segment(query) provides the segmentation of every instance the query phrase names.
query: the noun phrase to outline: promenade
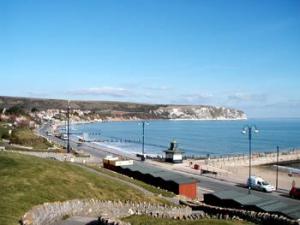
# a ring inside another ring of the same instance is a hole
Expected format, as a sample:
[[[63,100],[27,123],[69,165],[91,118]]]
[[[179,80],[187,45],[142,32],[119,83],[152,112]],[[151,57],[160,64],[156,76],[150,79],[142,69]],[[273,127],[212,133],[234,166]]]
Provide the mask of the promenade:
[[[211,159],[194,160],[192,159],[184,160],[183,164],[177,164],[172,166],[173,170],[183,171],[189,173],[207,176],[236,183],[245,184],[249,174],[249,156],[245,155],[237,155],[239,156],[222,157]],[[252,167],[251,168],[251,174],[261,177],[275,186],[276,182],[277,162],[277,153],[253,154],[251,160]],[[296,181],[296,186],[300,186],[300,174],[293,173],[288,166],[279,166],[278,177],[278,189],[290,190],[293,181]],[[278,159],[279,165],[284,162],[300,161],[300,149],[287,152],[280,152]],[[206,172],[204,175],[202,171]]]

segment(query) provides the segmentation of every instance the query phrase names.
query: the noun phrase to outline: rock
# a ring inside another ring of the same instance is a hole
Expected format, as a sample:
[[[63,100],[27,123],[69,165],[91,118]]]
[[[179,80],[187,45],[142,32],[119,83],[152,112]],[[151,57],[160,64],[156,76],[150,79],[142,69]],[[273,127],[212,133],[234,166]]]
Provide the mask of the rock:
[[[132,215],[134,214],[134,211],[130,208],[128,211],[129,214]]]

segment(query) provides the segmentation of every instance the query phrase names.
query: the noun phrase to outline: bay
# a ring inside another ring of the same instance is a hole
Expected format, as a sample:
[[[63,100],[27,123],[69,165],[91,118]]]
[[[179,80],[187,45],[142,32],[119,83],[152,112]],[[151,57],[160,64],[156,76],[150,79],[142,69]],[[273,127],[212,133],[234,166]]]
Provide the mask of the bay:
[[[161,154],[168,148],[169,142],[175,139],[180,148],[188,155],[202,156],[207,154],[214,155],[248,154],[248,135],[243,135],[241,132],[244,126],[249,125],[255,125],[259,129],[259,133],[254,133],[252,137],[252,146],[253,152],[265,152],[276,151],[276,145],[283,151],[296,149],[300,147],[300,118],[298,119],[256,119],[229,121],[200,121],[160,120],[148,121],[148,125],[145,125],[145,153],[152,154]],[[141,153],[142,129],[141,123],[137,121],[126,121],[122,122],[100,122],[85,124],[79,124],[72,126],[84,134],[89,140],[100,141],[98,144],[124,151],[137,153]]]

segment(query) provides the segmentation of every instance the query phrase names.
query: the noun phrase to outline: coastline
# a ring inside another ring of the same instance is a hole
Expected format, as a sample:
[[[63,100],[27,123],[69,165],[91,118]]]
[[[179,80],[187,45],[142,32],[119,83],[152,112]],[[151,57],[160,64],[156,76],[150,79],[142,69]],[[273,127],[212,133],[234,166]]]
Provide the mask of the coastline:
[[[196,163],[198,162],[201,164],[209,165],[216,168],[220,168],[228,166],[242,166],[246,164],[249,159],[247,155],[239,156],[241,155],[233,156],[229,157],[227,153],[213,158],[199,160],[195,159],[187,159],[183,161]],[[253,153],[252,158],[252,162],[253,166],[273,166],[276,162],[276,154],[274,153],[267,154],[263,153]],[[288,152],[280,152],[279,165],[287,165],[296,162],[300,162],[300,149],[296,149],[296,150]],[[127,151],[123,148],[106,145],[106,146],[101,145],[101,143],[97,142],[88,142],[93,145],[92,147],[100,150],[104,150],[106,152],[110,152],[117,155],[124,155],[128,154],[130,155],[134,155],[138,152],[133,152]],[[78,121],[74,124],[84,124],[91,123],[90,121]],[[94,123],[99,121],[93,121]],[[293,156],[295,154],[296,158]],[[58,124],[55,125],[59,126]]]
[[[220,154],[214,154],[216,153],[197,155],[203,158],[211,156],[215,156],[212,158],[210,158],[212,163],[215,160],[222,160],[224,161],[226,159],[230,161],[234,158],[247,158],[247,152],[243,153],[242,152],[238,152],[232,153],[224,152]],[[72,121],[71,126],[74,125],[95,124],[118,122],[136,121],[137,122],[142,120],[133,120],[111,121],[113,120],[107,121],[100,121],[82,120],[80,121]],[[118,145],[111,144],[113,145],[108,144],[103,144],[102,142],[98,142],[103,146],[99,146],[102,147],[117,150],[120,152],[130,153],[134,154],[137,152],[141,152],[138,150],[134,152],[123,147],[122,144]],[[274,152],[272,149],[269,150],[268,149],[257,152],[252,151],[253,157],[257,157],[260,158],[264,155],[275,157]],[[64,127],[65,125],[64,121],[55,121],[57,122],[52,125],[52,129],[57,129],[60,127]],[[131,141],[126,141],[126,138],[121,138],[120,137],[120,141],[116,140],[115,141],[116,143],[131,143]],[[290,148],[285,150],[281,150],[281,154],[285,154],[291,152]],[[176,120],[154,120],[157,121],[182,121],[181,120]],[[188,153],[187,155],[194,159],[193,155],[195,154]],[[161,155],[161,153],[153,152],[155,153],[149,153],[153,155],[156,154]],[[95,145],[99,145],[96,141]],[[208,121],[206,120],[200,120],[203,121]],[[253,163],[256,164],[255,160]],[[197,160],[197,156],[196,154],[196,158]],[[269,162],[265,162],[265,164],[267,163]],[[187,120],[182,120],[185,121]]]
[[[203,170],[213,172],[202,175],[207,176],[211,176],[218,179],[240,184],[244,184],[248,174],[248,165],[249,159],[247,155],[239,155],[234,157],[221,157],[210,159],[204,159],[200,160],[194,159],[190,159],[184,160],[182,164],[173,164],[158,162],[154,160],[146,160],[150,163],[168,169],[191,174],[200,175],[200,170],[194,169],[194,165],[198,164],[200,169]],[[275,186],[275,173],[276,169],[273,165],[276,161],[276,153],[272,153],[268,154],[256,154],[252,155],[252,175],[260,176]],[[102,158],[110,154],[128,158],[138,159],[134,153],[130,153],[121,148],[117,149],[99,145],[96,143],[90,142],[92,143],[85,143],[86,147],[90,149],[89,153],[97,157]],[[295,181],[296,185],[300,186],[300,176],[289,176],[289,171],[279,170],[279,189],[289,190],[293,181]],[[287,164],[292,163],[296,160],[300,161],[300,149],[288,152],[281,152],[278,162]],[[78,149],[85,151],[84,147]]]
[[[98,123],[117,122],[125,122],[138,121],[136,122],[143,121],[244,121],[249,119],[247,118],[178,118],[172,119],[174,118],[163,119],[165,118],[158,119],[152,118],[152,119],[132,118],[128,119],[122,118],[109,118],[111,119],[101,120],[80,120],[78,121],[70,120],[70,124],[76,124],[74,125],[81,124]],[[60,126],[65,124],[65,121],[54,121],[56,122],[52,125],[58,125]]]
[[[224,153],[217,155],[213,153],[209,155],[214,155],[214,158],[210,158],[210,163],[214,162],[227,159],[229,161],[235,161],[236,164],[238,159],[244,158],[242,159],[248,158],[247,156],[247,152],[245,153],[240,153],[240,155],[237,151],[232,157],[231,155],[225,152]],[[262,158],[265,154],[267,159],[269,157],[273,158],[273,161],[265,161],[261,163],[256,160],[253,160],[253,165],[262,164],[266,164],[271,163],[276,161],[274,161],[276,158],[276,154],[271,152],[271,153],[266,150],[267,151],[261,152],[253,152],[253,158],[263,159]],[[115,120],[103,121],[87,120],[73,121],[72,120],[71,125],[78,125],[91,124],[98,123],[115,122],[119,122],[135,121],[137,122],[142,120],[138,119],[136,119],[134,120]],[[119,151],[123,151],[127,153],[132,153],[132,151],[130,151],[126,150],[126,148],[122,150],[122,146],[118,146],[112,145],[111,149],[116,149]],[[61,127],[65,125],[64,121],[56,121],[56,122],[53,126],[57,128]],[[281,151],[281,154],[283,158],[285,153],[286,154],[291,155],[289,154],[293,151],[290,150],[286,151]],[[178,119],[174,120],[170,119],[172,120],[153,120],[156,121],[187,121]],[[109,144],[106,144],[105,147],[110,148]],[[298,160],[296,159],[289,159],[286,161],[294,160]],[[202,121],[210,121],[208,120],[199,120]],[[124,143],[126,142],[124,138]],[[130,141],[127,143],[131,143]],[[122,141],[119,142],[122,143]],[[194,121],[196,120],[191,120]]]
[[[240,130],[245,124],[244,120],[238,120],[241,122],[220,122],[220,120],[188,120],[193,122],[190,123],[180,119],[170,120],[155,119],[152,127],[150,119],[150,127],[145,129],[147,138],[146,143],[147,153],[154,154],[162,155],[162,149],[167,148],[170,140],[177,139],[180,146],[186,152],[186,156],[190,158],[220,157],[231,157],[235,155],[239,157],[248,154],[247,139],[240,135]],[[95,136],[91,139],[99,139],[100,142],[104,141],[108,145],[125,148],[128,153],[135,149],[139,149],[137,141],[141,139],[141,129],[132,124],[140,122],[140,119],[136,120],[111,120],[107,121],[93,120],[89,120],[71,121],[71,129],[79,130],[83,132],[92,133],[101,129],[101,136]],[[270,135],[272,131],[269,124],[267,130],[259,136],[259,140],[255,145],[252,151],[254,155],[267,154],[274,151],[273,147],[275,142],[281,147],[281,151],[288,151],[294,148],[300,147],[300,142],[296,139],[295,134],[292,138],[290,144],[283,138],[286,132],[279,133],[274,137]],[[164,134],[164,127],[169,128],[166,130],[171,131],[170,129],[175,127],[175,132],[170,132],[169,136]],[[262,124],[261,127],[265,126],[264,121],[260,121],[250,120],[251,123]],[[206,135],[207,127],[209,132],[214,131],[211,129],[219,129],[216,135],[210,133]],[[64,128],[65,124],[64,121],[60,121],[53,126],[59,126]],[[204,144],[206,136],[210,140],[214,140],[209,144]],[[222,144],[218,144],[219,138],[221,143],[225,144],[224,149]],[[260,141],[267,138],[268,142]],[[190,136],[191,129],[193,129],[192,136]],[[189,126],[195,121],[193,127]],[[210,121],[206,123],[202,124],[203,121]],[[85,129],[85,124],[88,124],[87,129]],[[177,125],[177,121],[183,124]],[[200,141],[200,146],[196,143]],[[231,129],[229,131],[227,127]],[[184,129],[187,129],[186,133]],[[257,141],[255,137],[255,142]]]
[[[248,120],[248,118],[177,118],[175,119],[167,119],[165,120],[178,121],[241,121]]]

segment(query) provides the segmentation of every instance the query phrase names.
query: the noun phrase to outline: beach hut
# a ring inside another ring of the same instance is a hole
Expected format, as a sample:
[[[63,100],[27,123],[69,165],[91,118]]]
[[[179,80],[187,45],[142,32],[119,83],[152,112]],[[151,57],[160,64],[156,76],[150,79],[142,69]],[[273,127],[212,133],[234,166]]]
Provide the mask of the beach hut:
[[[178,163],[182,163],[183,157],[183,153],[185,152],[177,148],[177,144],[175,140],[171,142],[170,145],[169,149],[164,151],[165,153],[165,161],[167,162]]]
[[[134,178],[157,187],[173,192],[176,194],[184,196],[188,198],[193,199],[197,197],[197,181],[192,178],[188,177],[184,175],[167,170],[149,165],[136,162],[132,165],[124,165],[118,166],[116,171],[120,173]]]

